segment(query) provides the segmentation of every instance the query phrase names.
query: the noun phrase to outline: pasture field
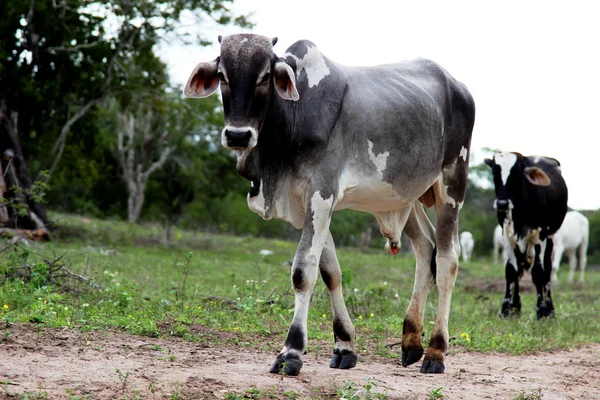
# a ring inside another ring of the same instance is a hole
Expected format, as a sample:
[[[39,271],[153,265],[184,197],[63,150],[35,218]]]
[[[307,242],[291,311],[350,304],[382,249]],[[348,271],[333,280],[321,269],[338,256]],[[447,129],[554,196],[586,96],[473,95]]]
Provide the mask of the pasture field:
[[[294,300],[290,279],[290,263],[297,245],[287,241],[175,231],[173,245],[167,247],[160,242],[161,230],[155,226],[140,226],[73,216],[59,216],[60,226],[51,243],[4,248],[0,258],[0,348],[24,342],[26,337],[39,337],[45,332],[54,339],[59,331],[70,337],[86,338],[74,345],[84,353],[95,347],[93,338],[105,341],[104,348],[114,345],[114,341],[147,340],[165,362],[176,362],[178,356],[165,354],[159,350],[175,343],[226,352],[234,360],[249,351],[258,352],[271,361],[281,348],[292,317]],[[537,322],[535,314],[535,292],[528,274],[523,279],[522,316],[504,319],[498,317],[504,290],[504,266],[492,265],[489,255],[475,254],[472,262],[461,264],[453,297],[449,326],[451,341],[447,364],[462,355],[503,356],[510,355],[523,357],[589,347],[592,359],[599,363],[600,339],[600,270],[588,266],[583,287],[566,284],[567,267],[561,268],[558,286],[552,290],[557,317]],[[387,369],[403,369],[395,364],[401,348],[385,346],[400,341],[403,317],[412,291],[415,259],[410,255],[392,256],[384,253],[382,240],[382,251],[338,248],[338,256],[342,267],[346,302],[357,333],[356,344],[363,363],[388,363]],[[378,389],[376,381],[348,380],[308,395],[300,390],[265,389],[248,380],[230,388],[225,381],[220,396],[224,398],[351,398],[351,393],[360,392],[359,398],[403,398]],[[314,292],[309,315],[309,355],[322,356],[319,362],[326,366],[332,346],[331,312],[326,287],[319,279]],[[3,365],[0,374],[1,391],[25,398],[46,398],[43,385],[32,391],[23,382],[11,385],[10,366]],[[119,398],[144,398],[143,389],[128,389],[129,370],[108,371],[119,384],[115,390]],[[437,294],[432,284],[425,312],[425,345],[433,323]],[[65,386],[62,398],[110,398],[81,387],[73,392]],[[145,388],[156,398],[216,398],[206,394],[199,397],[172,390],[160,397],[150,381]],[[422,388],[430,398],[444,398],[443,386],[436,387],[432,379],[426,376],[427,387]],[[541,398],[544,388],[531,387],[529,392],[503,393],[511,398]],[[72,273],[89,278],[91,283],[58,276],[62,264]],[[269,364],[254,366],[267,373]],[[296,381],[310,373],[303,369]],[[273,254],[261,255],[260,250],[270,250]],[[597,380],[592,389],[600,392]],[[412,365],[411,374],[419,370]]]

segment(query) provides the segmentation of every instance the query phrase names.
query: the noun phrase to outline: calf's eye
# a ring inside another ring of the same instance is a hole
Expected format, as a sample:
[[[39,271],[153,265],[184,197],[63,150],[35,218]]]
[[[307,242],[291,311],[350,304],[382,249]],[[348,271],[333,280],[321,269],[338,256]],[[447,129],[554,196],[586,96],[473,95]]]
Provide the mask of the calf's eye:
[[[259,84],[263,84],[267,83],[270,79],[270,74],[268,73],[266,73],[262,78],[260,82],[259,83]]]

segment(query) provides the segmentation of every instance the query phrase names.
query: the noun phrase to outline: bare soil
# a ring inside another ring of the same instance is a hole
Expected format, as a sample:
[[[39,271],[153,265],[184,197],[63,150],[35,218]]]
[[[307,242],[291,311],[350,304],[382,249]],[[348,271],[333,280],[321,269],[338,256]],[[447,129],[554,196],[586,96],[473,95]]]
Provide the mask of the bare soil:
[[[335,389],[351,381],[358,390],[368,377],[375,379],[377,392],[386,394],[392,399],[429,399],[432,389],[442,388],[443,399],[492,399],[539,398],[536,393],[540,389],[544,399],[600,399],[600,344],[588,345],[575,350],[519,356],[457,352],[446,357],[446,374],[428,375],[419,373],[420,363],[404,369],[393,359],[370,355],[361,357],[357,366],[351,370],[329,369],[329,350],[320,350],[321,345],[313,346],[304,359],[304,367],[298,377],[281,377],[267,372],[276,355],[272,350],[259,350],[273,345],[245,347],[228,344],[212,345],[169,339],[157,339],[103,331],[85,332],[69,329],[59,330],[16,324],[7,329],[11,334],[0,343],[0,398],[100,399],[219,399],[230,393],[246,393],[247,398],[320,398],[329,399],[340,398]],[[250,397],[249,389],[254,389],[255,396],[262,391],[262,396]]]

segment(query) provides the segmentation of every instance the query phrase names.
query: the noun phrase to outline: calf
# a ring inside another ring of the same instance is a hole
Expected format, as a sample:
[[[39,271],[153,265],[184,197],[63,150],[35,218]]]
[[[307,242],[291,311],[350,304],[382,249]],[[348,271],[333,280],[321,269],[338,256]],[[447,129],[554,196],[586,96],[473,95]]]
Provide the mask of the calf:
[[[221,144],[237,153],[237,172],[249,181],[248,206],[265,219],[276,218],[287,221],[302,232],[291,270],[295,299],[294,315],[283,347],[271,368],[271,373],[299,374],[307,344],[307,322],[310,299],[319,271],[328,289],[333,310],[333,330],[335,341],[330,367],[343,369],[354,367],[357,361],[354,326],[345,306],[341,285],[341,272],[329,227],[333,211],[349,208],[374,214],[393,254],[397,252],[403,230],[411,240],[416,258],[417,270],[412,298],[404,319],[402,342],[402,364],[406,366],[420,360],[424,353],[422,344],[424,308],[432,274],[431,263],[437,266],[438,307],[430,341],[420,372],[435,373],[444,372],[444,356],[448,348],[448,324],[451,295],[458,269],[458,215],[465,198],[470,144],[475,112],[473,99],[467,89],[436,63],[423,59],[374,67],[351,68],[335,63],[323,55],[311,41],[297,41],[280,57],[272,50],[277,40],[253,34],[238,34],[220,38],[221,52],[215,60],[198,64],[189,79],[184,92],[189,97],[206,97],[221,88],[225,121]],[[429,220],[422,205],[435,206],[437,230]]]
[[[471,233],[467,231],[463,231],[460,235],[460,240],[462,256],[464,262],[469,262],[470,258],[471,258],[474,246],[474,239]]]
[[[583,285],[584,279],[584,272],[587,261],[587,251],[589,240],[589,221],[584,215],[576,211],[572,210],[567,212],[562,225],[554,236],[554,251],[552,255],[552,265],[553,269],[552,276],[552,282],[557,283],[557,274],[564,251],[568,254],[570,269],[568,280],[569,284],[573,282],[575,269],[577,265],[577,257],[576,252],[579,247],[579,278],[578,283]]]
[[[554,315],[554,308],[551,296],[550,281],[552,268],[551,257],[553,246],[552,236],[560,227],[567,211],[568,190],[561,173],[560,163],[552,158],[537,156],[526,157],[516,152],[496,152],[492,158],[484,161],[492,170],[496,196],[494,207],[497,211],[498,222],[503,228],[508,250],[506,266],[506,291],[500,315],[506,317],[512,312],[520,313],[521,303],[519,292],[519,281],[524,271],[531,269],[532,278],[537,292],[537,319]]]

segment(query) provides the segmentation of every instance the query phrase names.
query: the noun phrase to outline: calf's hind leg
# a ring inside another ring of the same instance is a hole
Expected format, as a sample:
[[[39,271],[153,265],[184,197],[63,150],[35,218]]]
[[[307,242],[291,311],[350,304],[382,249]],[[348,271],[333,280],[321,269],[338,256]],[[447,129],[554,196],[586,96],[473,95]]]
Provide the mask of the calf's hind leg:
[[[402,365],[406,367],[420,360],[424,352],[422,344],[424,309],[429,288],[432,277],[430,266],[433,253],[435,230],[425,213],[421,204],[416,203],[408,218],[404,231],[411,241],[416,260],[415,278],[412,296],[403,323],[402,348]]]
[[[329,233],[320,260],[319,267],[321,274],[323,280],[328,289],[333,312],[333,330],[335,342],[333,352],[333,356],[330,363],[331,368],[347,369],[352,368],[356,365],[358,357],[354,347],[355,332],[345,304],[342,289],[342,278],[340,266],[336,255],[334,242],[331,233]]]

